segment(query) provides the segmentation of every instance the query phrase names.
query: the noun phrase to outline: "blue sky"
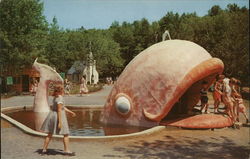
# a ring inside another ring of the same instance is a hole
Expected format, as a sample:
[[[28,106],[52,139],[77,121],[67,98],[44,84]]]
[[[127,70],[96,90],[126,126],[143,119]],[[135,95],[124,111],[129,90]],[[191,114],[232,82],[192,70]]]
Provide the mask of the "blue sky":
[[[145,18],[151,22],[159,20],[168,12],[172,11],[172,12],[181,14],[184,13],[191,13],[196,12],[200,16],[206,15],[208,11],[211,7],[215,5],[219,5],[224,10],[229,3],[234,3],[241,7],[245,6],[249,9],[249,0],[41,0],[44,4],[44,14],[48,22],[51,23],[54,16],[57,18],[59,26],[65,29],[74,29],[79,28],[82,26],[87,29],[95,28],[98,29],[107,29],[115,20],[121,23],[124,21],[131,22]]]

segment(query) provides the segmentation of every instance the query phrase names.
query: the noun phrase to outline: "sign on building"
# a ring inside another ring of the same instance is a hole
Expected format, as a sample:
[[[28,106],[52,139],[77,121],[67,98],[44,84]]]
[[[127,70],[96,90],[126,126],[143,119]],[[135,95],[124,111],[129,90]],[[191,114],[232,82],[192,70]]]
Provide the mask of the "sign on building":
[[[13,85],[13,77],[9,76],[7,78],[7,85]]]
[[[62,78],[65,79],[65,74],[66,73],[63,72],[59,73]]]

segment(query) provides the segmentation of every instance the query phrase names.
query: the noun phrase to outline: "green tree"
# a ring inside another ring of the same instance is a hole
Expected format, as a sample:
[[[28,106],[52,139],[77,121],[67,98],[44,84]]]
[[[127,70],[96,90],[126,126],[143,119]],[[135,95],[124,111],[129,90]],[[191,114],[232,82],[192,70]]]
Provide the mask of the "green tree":
[[[150,25],[148,21],[146,21],[148,20],[144,18],[140,21],[136,21],[133,23],[134,29],[134,35],[135,41],[137,45],[141,45],[142,49],[142,50],[139,49],[137,53],[137,54],[148,47],[149,47],[151,42],[149,41],[151,40],[150,33],[151,29],[150,31]]]
[[[179,29],[180,25],[180,17],[178,13],[174,14],[173,12],[168,12],[164,17],[160,19],[159,23],[160,27],[160,31],[162,34],[166,31],[164,30],[169,30],[170,33],[172,38],[174,39],[178,39],[179,37],[180,27]]]
[[[195,41],[196,39],[196,28],[198,29],[197,25],[200,20],[200,19],[195,13],[187,14],[184,13],[180,18],[181,18],[180,27],[179,25],[180,33],[179,38],[185,40]]]
[[[215,16],[221,13],[222,11],[222,9],[217,5],[214,6],[208,11],[208,15],[211,16]]]
[[[45,18],[42,14],[43,8],[43,4],[36,0],[2,0],[0,4],[0,40],[1,48],[0,46],[1,55],[0,60],[1,70],[10,72],[18,70],[17,68],[20,68],[29,65],[33,62],[34,58],[41,54],[45,53],[43,48],[46,42],[47,24]]]
[[[49,66],[50,65],[56,68],[59,72],[67,70],[70,66],[65,62],[68,54],[67,47],[67,37],[64,30],[62,29],[60,29],[59,25],[58,25],[56,17],[54,17],[49,27],[49,34],[47,40],[48,42],[45,48],[46,52],[46,56],[49,62]]]
[[[150,33],[151,41],[151,45],[155,43],[160,42],[162,39],[162,33],[160,31],[160,27],[158,22],[156,21],[155,23],[154,21],[150,27]]]
[[[97,68],[101,76],[117,76],[132,59],[143,50],[152,45],[162,40],[162,34],[168,29],[172,39],[180,39],[193,41],[206,49],[212,56],[222,59],[225,65],[225,73],[240,79],[244,85],[249,85],[249,10],[245,7],[241,8],[235,4],[229,4],[225,10],[221,9],[218,5],[212,6],[207,15],[201,17],[196,15],[196,13],[185,13],[181,15],[177,13],[169,12],[159,20],[151,23],[145,18],[129,23],[124,21],[121,25],[116,20],[112,23],[109,29],[103,30],[90,29],[86,30],[83,26],[78,29],[72,30],[60,28],[55,17],[49,25],[42,14],[43,10],[43,4],[38,0],[2,0],[0,4],[0,52],[0,66],[2,71],[9,72],[28,65],[31,65],[35,57],[39,57],[39,61],[41,61],[55,67],[60,71],[66,72],[76,60],[85,60],[88,53],[92,51],[97,63]]]
[[[100,74],[101,77],[110,76],[118,76],[121,71],[122,71],[124,62],[120,55],[120,49],[119,44],[115,42],[112,38],[112,34],[110,32],[99,30],[89,30],[86,36],[86,38],[90,43],[91,41],[91,50],[88,50],[93,52],[93,55],[97,62],[97,69]]]
[[[238,8],[238,7],[234,5],[233,10],[229,4],[228,12],[222,17],[218,17],[220,22],[223,19],[227,19],[227,23],[224,26],[223,30],[224,30],[223,35],[220,40],[220,42],[218,38],[218,42],[213,51],[215,52],[218,57],[222,59],[225,64],[225,73],[231,76],[238,78],[242,81],[244,85],[249,85],[249,29],[249,11],[248,11],[243,8]],[[234,10],[233,12],[231,11]]]
[[[114,41],[118,43],[120,47],[121,56],[125,61],[125,65],[126,65],[132,60],[135,55],[134,51],[136,43],[135,42],[133,30],[133,28],[131,24],[124,22],[121,27],[117,27],[114,29],[113,30],[111,29],[113,33],[113,37]]]

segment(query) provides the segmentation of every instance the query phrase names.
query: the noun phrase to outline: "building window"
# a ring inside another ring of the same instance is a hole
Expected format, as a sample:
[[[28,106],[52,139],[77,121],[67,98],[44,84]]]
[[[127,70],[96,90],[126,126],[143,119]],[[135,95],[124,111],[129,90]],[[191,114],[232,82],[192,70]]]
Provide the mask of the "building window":
[[[13,84],[20,84],[21,82],[21,77],[13,77]]]

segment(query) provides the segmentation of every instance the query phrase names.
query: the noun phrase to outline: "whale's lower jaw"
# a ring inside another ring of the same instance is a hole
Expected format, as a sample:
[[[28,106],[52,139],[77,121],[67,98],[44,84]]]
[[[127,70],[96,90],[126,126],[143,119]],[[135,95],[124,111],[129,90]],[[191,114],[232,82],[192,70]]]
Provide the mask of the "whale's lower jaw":
[[[199,115],[191,116],[184,118],[179,118],[174,120],[166,121],[161,122],[160,125],[168,126],[172,126],[185,128],[196,129],[203,129],[216,128],[220,128],[232,126],[233,124],[232,120],[228,117],[222,116],[224,115],[212,114],[202,114],[204,115]]]

